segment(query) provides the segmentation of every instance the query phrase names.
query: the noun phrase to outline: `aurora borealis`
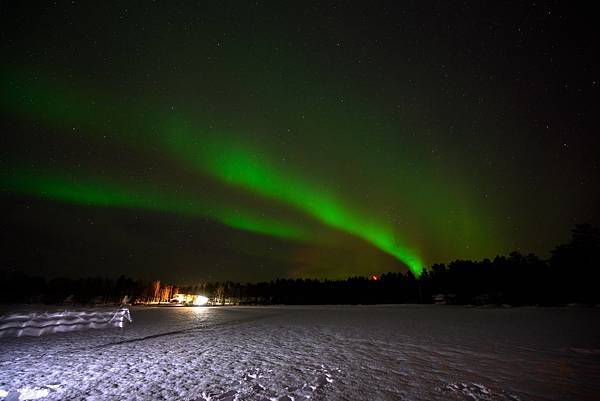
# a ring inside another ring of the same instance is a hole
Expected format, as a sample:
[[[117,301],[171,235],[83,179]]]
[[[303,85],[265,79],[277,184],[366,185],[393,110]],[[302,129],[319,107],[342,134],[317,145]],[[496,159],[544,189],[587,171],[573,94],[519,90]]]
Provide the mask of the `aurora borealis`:
[[[573,222],[598,222],[598,138],[594,135],[593,106],[599,83],[584,36],[583,12],[548,5],[480,8],[477,4],[434,5],[386,2],[374,6],[345,4],[209,3],[178,5],[166,3],[49,4],[30,10],[24,5],[2,3],[3,27],[0,108],[3,129],[0,184],[5,219],[3,266],[52,274],[115,274],[122,271],[151,278],[166,271],[176,280],[232,279],[253,281],[278,277],[344,277],[410,269],[416,276],[430,264],[458,258],[478,259],[516,250],[544,254],[567,235]]]

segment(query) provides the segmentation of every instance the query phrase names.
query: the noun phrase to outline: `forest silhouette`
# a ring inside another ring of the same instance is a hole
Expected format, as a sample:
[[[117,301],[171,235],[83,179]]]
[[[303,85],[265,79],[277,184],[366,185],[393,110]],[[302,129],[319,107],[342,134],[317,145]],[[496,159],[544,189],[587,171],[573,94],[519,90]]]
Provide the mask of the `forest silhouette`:
[[[479,261],[455,260],[447,264],[434,264],[417,279],[410,273],[388,273],[372,277],[351,277],[344,280],[282,279],[259,283],[213,282],[200,283],[193,286],[169,286],[173,292],[202,294],[208,297],[213,305],[229,304],[244,305],[311,304],[373,304],[428,303],[486,305],[537,305],[600,304],[600,293],[597,289],[600,263],[600,229],[588,224],[574,226],[570,241],[554,248],[549,259],[543,260],[533,254],[523,255],[518,252]],[[65,277],[49,279],[15,271],[0,271],[0,278],[4,285],[4,291],[0,292],[0,303],[95,304],[119,303],[125,295],[136,302],[146,302],[156,295],[157,280],[152,283],[121,276],[117,279],[95,277],[74,279]]]

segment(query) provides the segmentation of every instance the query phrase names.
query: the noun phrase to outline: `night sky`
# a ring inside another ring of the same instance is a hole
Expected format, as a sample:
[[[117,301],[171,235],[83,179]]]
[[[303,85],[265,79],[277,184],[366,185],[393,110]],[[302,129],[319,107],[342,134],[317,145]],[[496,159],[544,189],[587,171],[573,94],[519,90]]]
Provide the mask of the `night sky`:
[[[148,279],[159,278],[182,283],[204,280],[258,281],[281,277],[335,278],[410,270],[417,275],[434,262],[491,257],[515,250],[547,257],[554,246],[567,240],[574,223],[600,224],[600,143],[597,126],[600,81],[596,13],[561,2],[295,2],[56,2],[0,1],[0,124],[1,268],[51,276],[126,275]]]

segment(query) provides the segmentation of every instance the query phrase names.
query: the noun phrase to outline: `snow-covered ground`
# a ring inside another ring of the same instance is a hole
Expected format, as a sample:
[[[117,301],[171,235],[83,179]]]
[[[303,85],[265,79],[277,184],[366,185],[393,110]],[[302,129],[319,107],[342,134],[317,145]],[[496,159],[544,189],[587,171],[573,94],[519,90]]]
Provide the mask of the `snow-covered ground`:
[[[580,308],[529,308],[497,309],[433,306],[316,306],[312,307],[131,308],[133,322],[122,329],[91,330],[34,337],[0,338],[0,399],[13,400],[300,400],[306,399],[330,400],[600,400],[600,310]]]

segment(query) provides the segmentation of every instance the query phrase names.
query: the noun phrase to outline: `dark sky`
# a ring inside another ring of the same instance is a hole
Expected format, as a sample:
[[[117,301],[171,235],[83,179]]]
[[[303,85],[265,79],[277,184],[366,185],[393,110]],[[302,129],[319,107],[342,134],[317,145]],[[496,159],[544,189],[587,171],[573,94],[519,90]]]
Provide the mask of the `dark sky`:
[[[517,250],[547,257],[550,249],[567,239],[575,223],[599,224],[600,142],[597,133],[599,82],[595,13],[563,2],[268,2],[31,2],[0,1],[1,92],[0,187],[2,226],[0,268],[49,275],[126,275],[186,282],[227,279],[253,281],[282,277],[343,277],[409,269],[416,273],[433,263],[462,258],[478,259]]]

